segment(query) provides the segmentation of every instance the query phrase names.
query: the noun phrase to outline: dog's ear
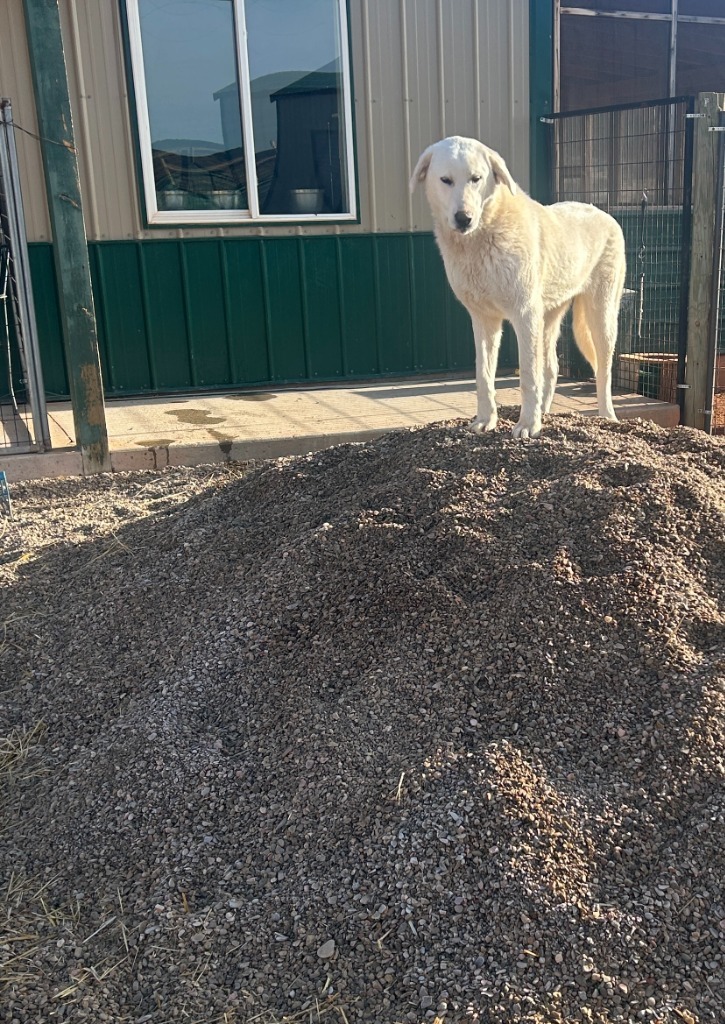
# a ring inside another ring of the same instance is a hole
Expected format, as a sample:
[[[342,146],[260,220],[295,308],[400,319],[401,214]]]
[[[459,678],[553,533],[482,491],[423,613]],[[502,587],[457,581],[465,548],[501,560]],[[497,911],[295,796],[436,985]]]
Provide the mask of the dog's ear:
[[[499,184],[505,184],[514,196],[517,192],[517,187],[509,171],[503,158],[497,153],[493,151],[489,151],[489,158],[496,183]]]
[[[413,193],[418,183],[425,181],[432,156],[434,147],[432,144],[422,153],[410,179],[410,192]]]

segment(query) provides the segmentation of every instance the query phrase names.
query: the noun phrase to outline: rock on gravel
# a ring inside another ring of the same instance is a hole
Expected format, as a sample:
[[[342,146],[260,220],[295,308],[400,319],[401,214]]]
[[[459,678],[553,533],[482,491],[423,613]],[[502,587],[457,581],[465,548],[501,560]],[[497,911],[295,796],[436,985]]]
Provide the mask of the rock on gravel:
[[[15,518],[0,537],[3,625],[0,659],[0,1021],[218,1022],[335,1020],[343,1024],[472,1022],[700,1024],[725,1021],[725,712],[725,445],[695,432],[563,417],[550,421],[540,442],[522,444],[499,432],[477,438],[455,423],[390,434],[378,441],[242,469],[179,470],[14,486]]]

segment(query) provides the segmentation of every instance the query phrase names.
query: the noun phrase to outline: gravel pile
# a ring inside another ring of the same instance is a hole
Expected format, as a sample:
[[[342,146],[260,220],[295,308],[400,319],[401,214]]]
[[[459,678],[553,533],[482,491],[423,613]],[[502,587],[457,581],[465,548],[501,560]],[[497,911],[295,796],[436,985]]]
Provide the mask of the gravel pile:
[[[337,1021],[342,1024],[637,1022],[692,1024],[725,1021],[725,531],[725,444],[693,432],[565,417],[552,420],[540,441],[524,445],[499,432],[477,438],[457,423],[391,434],[375,442],[242,469],[179,470],[13,487],[16,520],[5,524],[0,561],[4,608],[0,684],[0,1021],[216,1022]]]

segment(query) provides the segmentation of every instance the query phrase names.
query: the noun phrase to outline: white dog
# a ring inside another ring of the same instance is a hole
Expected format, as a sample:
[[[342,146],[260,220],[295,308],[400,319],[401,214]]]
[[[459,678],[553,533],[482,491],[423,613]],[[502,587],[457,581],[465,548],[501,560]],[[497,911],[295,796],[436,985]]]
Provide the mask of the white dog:
[[[625,275],[625,251],[623,233],[613,217],[587,203],[565,202],[544,207],[517,188],[501,156],[476,140],[453,136],[432,145],[421,155],[410,182],[411,191],[423,180],[434,219],[435,235],[453,291],[472,317],[476,354],[477,416],[471,426],[477,433],[495,428],[497,417],[494,382],[503,321],[510,320],[518,339],[522,404],[514,437],[537,437],[553,399],[558,371],[556,347],[562,319],[572,302],[576,344],[595,372],[599,415],[616,420],[611,397],[611,368],[617,333],[617,322]]]

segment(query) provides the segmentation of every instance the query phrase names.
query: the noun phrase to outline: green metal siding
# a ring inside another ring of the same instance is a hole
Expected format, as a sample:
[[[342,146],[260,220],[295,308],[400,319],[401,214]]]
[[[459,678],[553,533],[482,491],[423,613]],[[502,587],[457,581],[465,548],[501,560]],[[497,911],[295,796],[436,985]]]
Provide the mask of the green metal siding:
[[[452,294],[432,235],[420,233],[277,238],[192,239],[91,242],[89,248],[106,393],[110,396],[295,383],[316,383],[428,373],[472,372],[473,348],[469,317]],[[49,397],[68,396],[52,247],[38,242],[30,247],[44,370]],[[507,366],[516,362],[509,352],[503,355]]]
[[[345,375],[344,346],[339,343],[343,325],[337,239],[333,237],[317,237],[306,240],[298,239],[304,315],[304,332],[310,356],[309,372],[314,379],[339,378]]]
[[[375,246],[375,268],[377,279],[376,286],[379,314],[380,353],[382,362],[382,373],[398,375],[412,373],[414,365],[410,291],[414,270],[408,262],[408,241],[404,235],[380,236],[380,243]]]
[[[150,385],[157,390],[173,390],[186,387],[191,377],[191,363],[185,306],[185,291],[181,252],[178,246],[170,246],[163,242],[151,241],[137,244],[144,319],[147,326],[147,345],[153,354],[150,360]]]
[[[267,328],[269,340],[270,376],[273,381],[293,381],[309,379],[309,358],[304,331],[303,312],[303,287],[301,281],[300,249],[296,238],[282,239],[265,239],[258,243],[263,272],[267,302]]]
[[[110,253],[106,246],[89,245],[94,294],[98,311],[100,347],[102,355],[105,389],[111,393],[124,393],[132,391],[149,391],[152,387],[151,362],[152,358],[142,300],[141,278],[137,244],[115,246],[111,261],[106,258]]]
[[[342,346],[348,375],[354,378],[380,375],[379,338],[378,323],[379,319],[374,262],[375,236],[369,235],[339,237],[339,275],[344,321],[344,328],[341,334]]]
[[[67,397],[69,392],[61,323],[61,316],[57,289],[52,245],[48,243],[31,243],[29,247],[29,259],[33,284],[35,312],[38,329],[40,352],[46,393],[49,398]]]
[[[185,289],[185,308],[191,360],[191,382],[192,387],[209,388],[224,386],[232,380],[230,349],[234,342],[229,330],[225,314],[226,300],[220,248],[223,243],[213,240],[194,246],[186,245],[181,248],[182,273]]]

